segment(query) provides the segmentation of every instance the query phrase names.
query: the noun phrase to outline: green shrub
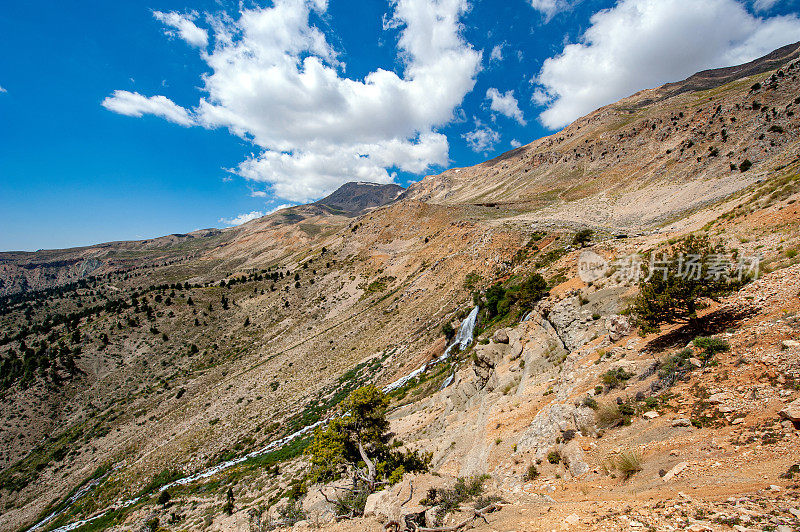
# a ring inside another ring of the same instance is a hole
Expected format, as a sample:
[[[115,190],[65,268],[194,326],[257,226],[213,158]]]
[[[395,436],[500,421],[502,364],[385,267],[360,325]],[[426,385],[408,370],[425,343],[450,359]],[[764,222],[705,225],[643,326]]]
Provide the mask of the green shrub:
[[[573,238],[572,245],[576,247],[583,247],[591,241],[594,234],[593,230],[586,228],[578,231]]]
[[[637,451],[631,451],[627,452],[623,452],[618,455],[614,461],[615,468],[620,471],[625,479],[629,478],[634,474],[642,470],[641,464],[642,460],[641,454]]]
[[[706,361],[712,358],[715,354],[728,351],[730,350],[730,345],[725,341],[718,338],[710,337],[698,337],[693,340],[693,345],[703,350],[703,354],[698,357],[705,361]]]
[[[561,462],[561,458],[560,454],[556,451],[550,451],[547,456],[547,459],[550,464],[558,464]]]
[[[443,519],[447,514],[458,509],[460,505],[479,496],[483,493],[485,481],[489,478],[488,475],[481,475],[467,478],[459,477],[452,489],[430,489],[425,499],[423,499],[424,504],[438,506],[436,517],[436,526],[440,526]]]
[[[621,385],[634,376],[633,374],[628,372],[623,367],[618,367],[607,371],[601,375],[601,380],[609,390]]]
[[[537,478],[540,474],[535,464],[531,463],[528,467],[523,477],[523,481],[531,481]]]

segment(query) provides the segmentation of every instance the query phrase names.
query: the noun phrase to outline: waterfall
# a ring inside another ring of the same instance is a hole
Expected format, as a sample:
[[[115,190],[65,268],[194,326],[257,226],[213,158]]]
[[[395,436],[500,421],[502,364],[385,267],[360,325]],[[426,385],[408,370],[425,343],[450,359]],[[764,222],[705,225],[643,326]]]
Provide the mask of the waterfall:
[[[431,366],[444,361],[450,356],[451,350],[458,345],[459,350],[464,350],[472,343],[474,328],[476,323],[479,307],[475,306],[468,315],[462,322],[456,335],[453,341],[439,358],[434,361],[428,363],[384,387],[382,392],[387,393],[400,387],[412,379],[424,372]]]
[[[446,350],[439,360],[444,360],[449,357],[450,352],[457,344],[460,351],[465,349],[473,342],[473,333],[477,318],[479,307],[475,306],[463,321],[456,335],[454,340]]]
[[[327,421],[320,420],[244,456],[227,461],[192,475],[176,480],[161,487],[160,491],[166,490],[172,487],[187,484],[193,481],[209,477],[224,470],[250,459],[280,448],[291,441],[308,433]],[[460,351],[466,349],[473,341],[473,335],[479,309],[476,305],[462,322],[452,343],[448,346],[443,355],[435,361],[427,363],[403,377],[383,388],[384,394],[398,388],[413,378],[427,370],[429,367],[445,360],[449,357],[452,349],[457,345]],[[65,507],[51,514],[28,530],[30,532],[41,528],[54,518],[62,513],[76,501],[105,479],[106,475],[89,483],[76,493]],[[105,516],[110,510],[106,510],[100,514],[56,528],[53,532],[67,532],[83,526]],[[144,497],[136,497],[114,505],[116,509],[128,507],[140,501]],[[454,376],[452,375],[446,379],[442,388],[452,383]]]

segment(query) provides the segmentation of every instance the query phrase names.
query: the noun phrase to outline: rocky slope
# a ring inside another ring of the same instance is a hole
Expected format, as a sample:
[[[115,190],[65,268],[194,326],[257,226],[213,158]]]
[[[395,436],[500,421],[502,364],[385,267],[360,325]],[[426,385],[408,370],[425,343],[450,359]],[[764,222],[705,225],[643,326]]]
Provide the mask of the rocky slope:
[[[450,487],[458,476],[488,474],[487,493],[504,499],[498,510],[473,523],[480,530],[755,528],[798,526],[796,481],[781,477],[796,460],[797,430],[778,414],[798,398],[799,229],[800,167],[797,150],[798,65],[794,46],[738,71],[700,76],[726,85],[652,89],[592,113],[559,133],[472,168],[451,170],[418,183],[400,197],[390,186],[348,198],[286,209],[230,230],[29,255],[3,254],[5,276],[50,289],[20,293],[16,281],[0,307],[0,350],[4,371],[0,396],[0,529],[24,529],[57,510],[47,529],[95,516],[83,529],[139,530],[154,518],[169,530],[255,530],[254,515],[276,516],[304,470],[303,438],[263,456],[245,456],[324,417],[351,389],[368,382],[385,385],[443,354],[442,323],[459,324],[473,306],[471,291],[542,273],[551,293],[528,314],[518,310],[481,332],[471,348],[392,393],[391,430],[411,447],[433,453],[432,474],[407,478],[371,500],[367,518],[332,523],[331,486],[310,486],[302,502],[306,518],[296,529],[324,523],[331,530],[383,530],[383,522],[420,507],[428,487]],[[744,255],[762,254],[763,278],[704,311],[708,332],[726,340],[732,349],[666,387],[656,365],[683,349],[694,336],[677,326],[640,338],[620,314],[638,288],[613,274],[586,285],[577,275],[578,251],[570,243],[576,227],[595,227],[592,251],[610,260],[656,249],[688,233],[705,234]],[[240,463],[170,490],[172,501],[157,504],[158,489],[173,480],[239,459]],[[641,469],[627,478],[616,468],[621,454],[637,453]],[[624,404],[630,423],[609,423],[605,411]],[[631,375],[613,387],[604,386],[605,373]],[[93,487],[73,503],[68,497],[82,485]],[[229,488],[235,500],[230,513],[223,512]],[[41,285],[29,281],[38,267]],[[446,525],[470,515],[454,514]]]

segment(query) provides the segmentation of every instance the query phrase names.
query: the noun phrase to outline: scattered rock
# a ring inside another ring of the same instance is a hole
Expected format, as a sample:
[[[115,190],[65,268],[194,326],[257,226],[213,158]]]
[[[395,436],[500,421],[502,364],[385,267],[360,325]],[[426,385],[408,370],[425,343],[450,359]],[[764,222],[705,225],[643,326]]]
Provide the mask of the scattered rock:
[[[629,319],[625,316],[619,315],[613,315],[608,318],[605,324],[606,328],[609,332],[609,340],[612,342],[616,342],[631,333],[633,329]]]
[[[560,453],[570,471],[573,476],[578,477],[588,472],[590,468],[588,464],[585,461],[585,456],[580,445],[576,440],[572,440],[563,447]]]
[[[782,418],[787,419],[792,422],[797,426],[800,421],[800,399],[798,399],[786,405],[779,413]]]
[[[800,342],[793,340],[784,340],[781,345],[783,349],[787,349],[800,347]]]
[[[679,463],[673,467],[670,471],[663,475],[662,479],[665,483],[670,480],[683,471],[688,467],[689,463],[685,461]]]
[[[709,404],[715,405],[720,404],[724,402],[728,399],[728,395],[724,393],[716,393],[709,396],[707,400]]]
[[[675,427],[686,427],[691,426],[691,422],[690,419],[686,418],[678,418],[674,420],[673,419],[672,426]]]
[[[573,513],[565,518],[562,524],[562,529],[571,529],[575,527],[579,522],[580,518],[577,514]]]
[[[388,489],[368,495],[366,502],[364,512],[365,517],[388,517],[387,504],[389,497]],[[381,515],[379,516],[379,511]]]
[[[694,357],[691,357],[689,360],[690,363],[694,366],[698,368],[702,367],[702,362],[698,359]]]
[[[509,337],[507,333],[504,329],[499,329],[501,330],[496,331],[492,339],[494,342],[502,344],[509,344]]]
[[[647,419],[654,419],[659,417],[659,416],[658,412],[654,411],[648,411],[643,414],[643,417]]]

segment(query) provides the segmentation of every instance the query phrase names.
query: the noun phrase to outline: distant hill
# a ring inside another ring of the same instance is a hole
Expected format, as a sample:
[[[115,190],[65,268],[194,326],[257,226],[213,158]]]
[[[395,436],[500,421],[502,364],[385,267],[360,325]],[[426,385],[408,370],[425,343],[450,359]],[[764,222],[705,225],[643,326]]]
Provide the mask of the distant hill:
[[[325,208],[335,214],[346,214],[352,216],[360,215],[370,209],[385,205],[394,201],[404,192],[404,188],[395,184],[381,184],[362,182],[348,182],[328,196],[317,201],[313,205]]]

